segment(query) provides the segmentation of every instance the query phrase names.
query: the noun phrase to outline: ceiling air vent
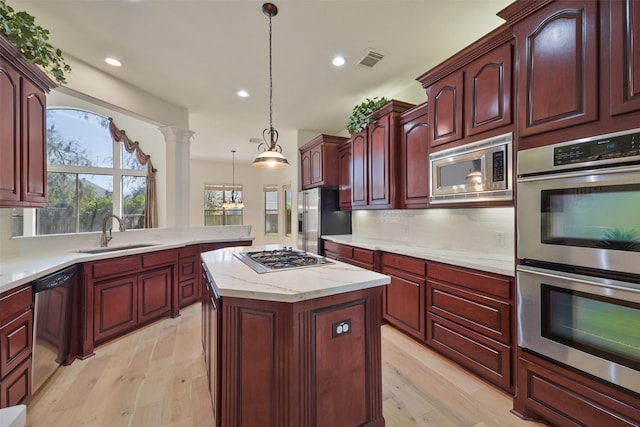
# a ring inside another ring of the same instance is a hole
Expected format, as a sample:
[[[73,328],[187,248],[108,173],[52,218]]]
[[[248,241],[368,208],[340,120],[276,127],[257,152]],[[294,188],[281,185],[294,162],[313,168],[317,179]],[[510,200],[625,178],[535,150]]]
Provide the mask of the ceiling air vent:
[[[369,48],[365,51],[364,55],[361,59],[357,64],[359,66],[364,68],[371,69],[375,65],[382,59],[384,58],[384,54],[378,51]]]

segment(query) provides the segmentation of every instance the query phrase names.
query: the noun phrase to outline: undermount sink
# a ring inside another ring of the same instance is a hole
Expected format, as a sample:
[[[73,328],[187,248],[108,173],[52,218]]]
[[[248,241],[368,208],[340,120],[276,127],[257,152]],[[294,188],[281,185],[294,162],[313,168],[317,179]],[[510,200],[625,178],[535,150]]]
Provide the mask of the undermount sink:
[[[132,245],[121,246],[107,247],[102,247],[94,249],[79,250],[78,253],[95,254],[109,252],[128,250],[153,246],[155,246],[158,244],[134,244]]]

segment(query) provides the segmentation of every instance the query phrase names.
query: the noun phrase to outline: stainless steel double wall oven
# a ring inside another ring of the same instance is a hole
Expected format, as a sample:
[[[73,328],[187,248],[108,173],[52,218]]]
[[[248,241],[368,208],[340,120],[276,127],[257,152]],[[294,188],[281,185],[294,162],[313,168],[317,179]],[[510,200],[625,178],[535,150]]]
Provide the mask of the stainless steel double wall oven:
[[[526,150],[518,152],[517,208],[519,265],[517,269],[518,296],[519,346],[629,390],[640,393],[640,129],[631,130]]]

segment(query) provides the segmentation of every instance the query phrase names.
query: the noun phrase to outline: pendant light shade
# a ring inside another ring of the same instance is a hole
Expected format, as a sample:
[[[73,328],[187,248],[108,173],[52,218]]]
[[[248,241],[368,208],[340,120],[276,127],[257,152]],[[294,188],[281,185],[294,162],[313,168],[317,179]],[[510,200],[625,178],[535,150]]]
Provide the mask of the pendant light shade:
[[[227,209],[244,209],[244,203],[240,200],[237,199],[237,194],[235,184],[235,154],[236,150],[231,150],[232,154],[232,184],[231,201],[226,201],[222,204],[222,208],[226,210]]]
[[[271,18],[277,15],[278,11],[277,7],[271,3],[265,3],[262,7],[263,13],[269,17],[269,128],[263,130],[263,141],[258,147],[260,153],[253,162],[253,166],[260,168],[283,168],[289,166],[289,163],[282,153],[282,147],[277,143],[278,137],[278,131],[273,127],[272,112],[273,99],[272,58],[272,27]]]

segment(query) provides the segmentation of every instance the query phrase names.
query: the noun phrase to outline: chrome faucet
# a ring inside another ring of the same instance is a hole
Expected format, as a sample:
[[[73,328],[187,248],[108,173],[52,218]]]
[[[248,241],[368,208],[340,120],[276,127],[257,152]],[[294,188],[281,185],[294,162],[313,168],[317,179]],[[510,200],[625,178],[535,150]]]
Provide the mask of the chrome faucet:
[[[102,229],[101,241],[100,246],[103,247],[107,247],[108,242],[112,240],[112,230],[113,229],[109,228],[109,234],[107,237],[106,229],[106,225],[109,219],[112,218],[117,219],[119,224],[119,231],[123,232],[125,231],[125,227],[120,217],[114,214],[106,215],[103,220]]]

